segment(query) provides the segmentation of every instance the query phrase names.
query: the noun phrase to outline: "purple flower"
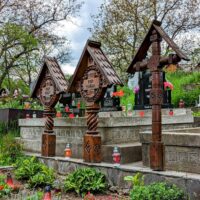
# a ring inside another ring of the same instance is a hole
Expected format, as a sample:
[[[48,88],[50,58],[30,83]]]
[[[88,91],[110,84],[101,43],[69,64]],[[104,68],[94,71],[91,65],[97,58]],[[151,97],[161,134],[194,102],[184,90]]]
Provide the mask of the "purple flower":
[[[134,88],[134,92],[135,94],[139,93],[139,86],[135,86]]]

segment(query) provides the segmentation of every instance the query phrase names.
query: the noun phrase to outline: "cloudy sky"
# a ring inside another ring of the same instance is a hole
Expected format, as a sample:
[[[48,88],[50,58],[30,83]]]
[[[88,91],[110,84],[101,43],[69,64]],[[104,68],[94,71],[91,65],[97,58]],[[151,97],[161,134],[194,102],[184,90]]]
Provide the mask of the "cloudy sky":
[[[74,71],[79,59],[85,44],[87,40],[91,35],[89,31],[87,29],[92,26],[92,23],[91,14],[96,14],[100,5],[103,1],[104,0],[85,0],[85,2],[80,11],[80,13],[78,17],[72,19],[72,22],[64,22],[61,27],[59,27],[57,31],[61,33],[61,35],[65,35],[71,42],[71,55],[72,59],[71,59],[70,63],[64,64],[62,64],[62,68],[64,72],[64,73],[73,74]]]

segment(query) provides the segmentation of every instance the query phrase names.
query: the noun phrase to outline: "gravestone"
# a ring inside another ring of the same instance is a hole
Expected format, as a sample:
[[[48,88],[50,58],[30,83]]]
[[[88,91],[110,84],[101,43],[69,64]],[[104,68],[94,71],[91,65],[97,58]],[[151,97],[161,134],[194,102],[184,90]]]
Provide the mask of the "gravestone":
[[[152,86],[150,90],[150,103],[152,106],[152,136],[150,148],[150,167],[154,170],[164,170],[164,164],[163,160],[164,156],[164,147],[161,136],[162,136],[161,111],[161,106],[163,103],[163,83],[161,80],[161,76],[162,68],[166,65],[173,64],[177,64],[181,59],[185,60],[189,60],[187,57],[169,37],[161,27],[161,22],[154,20],[152,23],[150,28],[146,36],[137,52],[130,65],[127,72],[132,74],[138,71],[145,71],[149,69],[152,75]],[[175,53],[170,55],[166,57],[161,57],[161,42],[163,38],[169,46]],[[146,58],[148,50],[152,46],[152,53],[149,59]]]
[[[42,156],[55,156],[56,139],[56,135],[55,135],[53,130],[54,124],[53,116],[55,112],[54,106],[55,106],[59,99],[61,94],[67,91],[68,85],[67,81],[66,81],[63,73],[58,63],[55,58],[45,57],[44,62],[41,68],[38,78],[32,91],[31,97],[34,98],[38,98],[44,107],[44,115],[46,118],[44,132],[42,135],[42,144],[41,151]]]
[[[101,101],[101,107],[100,111],[106,112],[107,111],[117,111],[121,110],[120,104],[120,100],[119,97],[115,97],[114,98],[113,93],[117,91],[116,85],[112,85],[111,87],[108,87],[102,100]]]
[[[98,42],[88,40],[86,44],[74,74],[70,85],[68,91],[72,93],[79,92],[86,103],[87,127],[87,131],[84,136],[83,153],[83,157],[84,161],[89,162],[101,162],[102,158],[101,151],[101,137],[97,131],[98,121],[98,114],[100,107],[99,105],[105,94],[107,88],[114,84],[117,85],[117,84],[122,85],[122,83],[105,55],[101,49],[101,44]]]
[[[139,82],[138,80],[139,89],[138,93],[135,94],[135,104],[134,109],[136,110],[151,109],[152,107],[150,103],[150,93],[152,86],[152,75],[150,71],[149,70],[145,70],[147,71],[139,72]],[[171,103],[171,90],[164,90],[163,93],[163,101],[162,108],[171,108],[173,107]],[[162,83],[162,89],[164,88],[163,83],[166,81],[165,76],[165,72],[160,72],[160,79]]]

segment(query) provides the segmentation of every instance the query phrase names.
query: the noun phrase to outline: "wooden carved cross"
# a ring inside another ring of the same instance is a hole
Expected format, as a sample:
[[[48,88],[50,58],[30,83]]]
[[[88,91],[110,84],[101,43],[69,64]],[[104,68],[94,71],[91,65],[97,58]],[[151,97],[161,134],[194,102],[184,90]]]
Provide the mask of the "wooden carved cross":
[[[58,63],[55,58],[45,57],[44,62],[39,73],[38,79],[37,79],[31,95],[32,98],[38,98],[44,107],[45,124],[44,131],[42,134],[42,143],[41,152],[42,156],[55,156],[56,150],[56,136],[54,133],[53,129],[54,125],[54,121],[53,116],[55,111],[54,108],[59,99],[61,94],[67,91],[68,86],[68,82],[66,81],[63,73]]]
[[[107,88],[114,84],[117,85],[123,85],[121,81],[113,68],[105,55],[101,49],[101,43],[89,40],[88,40],[84,48],[81,56],[72,79],[68,92],[79,92],[86,103],[87,130],[84,136],[83,147],[83,160],[87,162],[101,162],[102,158],[101,149],[101,137],[97,129],[98,125],[98,121],[99,103],[104,95]]]
[[[169,37],[160,26],[162,24],[157,21],[153,21],[153,22],[146,36],[134,58],[132,62],[127,71],[130,73],[134,73],[136,71],[143,71],[149,68],[152,74],[152,88],[150,92],[150,103],[152,106],[152,140],[150,146],[150,167],[154,170],[164,170],[164,160],[163,162],[164,154],[164,146],[161,139],[162,132],[161,113],[161,107],[163,99],[163,84],[160,78],[161,73],[162,69],[165,65],[172,64],[176,64],[182,59],[189,60],[173,41]],[[161,57],[161,42],[163,38],[167,43],[177,54],[171,54],[166,57]],[[149,60],[144,60],[146,56],[148,50],[151,45],[152,47],[152,55]]]

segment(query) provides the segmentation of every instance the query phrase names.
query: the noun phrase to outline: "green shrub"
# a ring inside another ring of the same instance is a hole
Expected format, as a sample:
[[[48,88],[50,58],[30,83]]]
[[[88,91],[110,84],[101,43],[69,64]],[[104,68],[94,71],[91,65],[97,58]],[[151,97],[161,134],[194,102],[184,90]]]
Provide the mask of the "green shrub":
[[[135,95],[132,89],[131,89],[127,86],[122,86],[124,87],[118,86],[117,89],[118,91],[122,90],[124,92],[124,96],[120,97],[120,104],[126,106],[126,110],[129,103],[130,105],[131,103],[132,107],[133,107],[135,103]]]
[[[133,186],[135,187],[131,190],[130,195],[131,200],[188,200],[189,198],[185,196],[185,193],[175,185],[169,185],[165,183],[161,183],[154,183],[147,186]]]
[[[14,164],[19,157],[23,155],[22,150],[22,145],[16,142],[14,135],[15,134],[10,132],[9,134],[4,135],[0,141],[0,165],[4,166],[6,165],[10,165]]]
[[[17,169],[15,171],[15,175],[16,179],[21,180],[27,180],[29,185],[31,188],[43,186],[48,185],[52,185],[55,179],[55,177],[53,169],[49,168],[45,165],[38,161],[37,158],[33,157],[31,157],[29,158],[23,159],[18,161],[17,165]]]
[[[138,173],[134,176],[126,176],[124,179],[124,180],[129,181],[131,181],[133,187],[131,191],[130,192],[130,196],[131,200],[189,200],[189,198],[184,192],[184,191],[179,188],[175,185],[168,184],[164,182],[153,183],[149,185],[144,186],[144,176],[140,173]]]
[[[107,189],[107,185],[105,175],[98,171],[92,168],[80,168],[75,171],[67,176],[65,181],[64,183],[64,187],[65,191],[74,191],[78,194],[82,196],[86,196],[84,195],[88,192],[96,193],[99,192],[103,192]]]

